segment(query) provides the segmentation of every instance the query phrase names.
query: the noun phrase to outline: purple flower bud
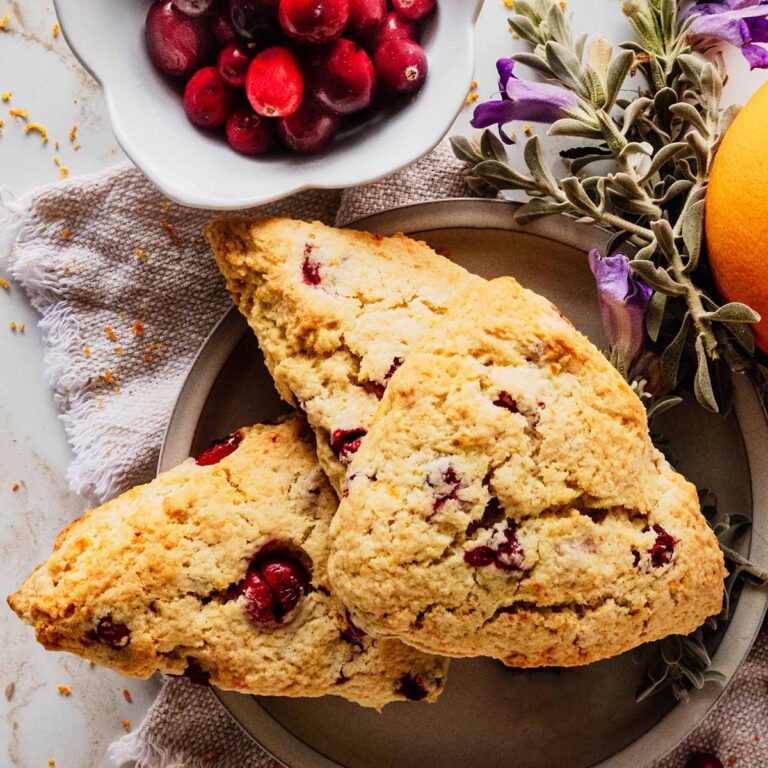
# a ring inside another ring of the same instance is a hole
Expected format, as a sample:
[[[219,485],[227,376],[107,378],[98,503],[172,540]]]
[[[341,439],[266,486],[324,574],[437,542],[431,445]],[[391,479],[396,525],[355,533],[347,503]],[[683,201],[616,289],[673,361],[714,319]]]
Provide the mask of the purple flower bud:
[[[653,290],[631,272],[629,260],[624,254],[615,254],[604,259],[595,248],[589,254],[589,263],[596,280],[602,320],[611,349],[618,350],[621,359],[629,366],[642,350],[645,334],[645,315]]]
[[[574,109],[577,103],[576,96],[568,90],[562,87],[545,83],[525,82],[516,77],[513,71],[515,62],[511,59],[499,59],[497,63],[501,99],[488,101],[477,106],[470,124],[475,128],[483,128],[498,124],[501,137],[506,143],[513,143],[501,127],[514,120],[522,120],[532,122],[551,123],[563,117],[562,109]]]
[[[760,68],[768,68],[768,51],[757,43],[768,43],[768,5],[760,0],[726,0],[722,2],[714,2],[698,3],[689,9],[688,15],[696,15],[687,32],[691,38],[726,42],[740,48],[751,69]]]

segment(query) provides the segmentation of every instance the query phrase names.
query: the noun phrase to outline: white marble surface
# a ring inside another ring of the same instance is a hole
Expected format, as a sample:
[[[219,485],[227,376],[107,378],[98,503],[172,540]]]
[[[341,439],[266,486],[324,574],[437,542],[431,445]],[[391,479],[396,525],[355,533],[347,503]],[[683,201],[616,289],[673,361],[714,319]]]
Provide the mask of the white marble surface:
[[[0,32],[0,91],[14,91],[10,103],[0,103],[0,116],[5,122],[0,141],[0,183],[17,196],[58,178],[53,141],[60,141],[59,157],[72,175],[89,173],[122,159],[109,127],[98,86],[76,62],[63,39],[52,36],[55,17],[51,4],[37,0],[0,0],[0,18],[8,13],[7,29]],[[47,556],[58,530],[82,511],[83,503],[68,491],[65,475],[70,454],[44,375],[43,351],[33,311],[16,285],[9,291],[0,290],[0,557],[0,595],[12,592],[32,567]],[[104,752],[110,741],[123,733],[123,719],[136,726],[157,690],[157,684],[125,681],[109,671],[97,669],[73,657],[46,653],[36,644],[29,628],[19,623],[4,603],[0,605],[0,767],[45,768],[52,757],[57,768],[85,768],[109,765]],[[487,0],[478,27],[478,77],[480,93],[486,98],[494,89],[494,60],[514,47],[505,23],[507,12],[500,0]],[[617,41],[629,36],[620,12],[618,0],[571,0],[579,29]],[[750,75],[737,53],[728,56],[733,76],[728,90],[732,101],[742,101],[766,79],[762,72]],[[43,148],[34,135],[24,136],[22,122],[6,115],[9,107],[29,109],[30,119],[45,125],[52,140]],[[83,148],[76,152],[68,137],[73,124],[78,126],[77,140]],[[455,128],[465,132],[470,110],[465,110]],[[11,333],[10,321],[26,324],[24,333]],[[57,684],[72,689],[68,698],[57,691]],[[129,704],[121,692],[127,687],[134,698]],[[0,277],[6,276],[0,259]]]

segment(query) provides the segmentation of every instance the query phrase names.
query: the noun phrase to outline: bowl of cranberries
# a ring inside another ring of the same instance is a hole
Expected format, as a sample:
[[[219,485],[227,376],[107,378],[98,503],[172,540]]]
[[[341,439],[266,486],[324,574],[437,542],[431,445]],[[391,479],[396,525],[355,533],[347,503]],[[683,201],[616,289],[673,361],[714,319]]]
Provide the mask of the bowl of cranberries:
[[[250,207],[310,188],[340,188],[371,182],[397,171],[430,151],[449,130],[468,93],[474,68],[474,24],[483,0],[151,0],[56,0],[62,30],[75,53],[103,87],[115,135],[127,155],[166,195],[185,205],[226,210]]]

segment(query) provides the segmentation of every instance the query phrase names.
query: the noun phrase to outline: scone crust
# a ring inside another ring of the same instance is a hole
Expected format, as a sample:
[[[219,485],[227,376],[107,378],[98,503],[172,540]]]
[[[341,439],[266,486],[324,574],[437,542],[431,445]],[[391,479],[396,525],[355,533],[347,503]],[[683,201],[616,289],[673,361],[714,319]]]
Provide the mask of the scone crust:
[[[548,302],[507,277],[479,286],[461,308],[451,312],[392,378],[371,431],[350,466],[347,493],[331,526],[330,580],[359,625],[371,632],[400,639],[419,648],[454,656],[488,655],[516,666],[579,665],[605,658],[666,635],[690,633],[721,608],[724,564],[716,539],[701,514],[695,488],[672,469],[650,443],[644,406],[603,355]],[[501,545],[512,553],[500,564],[470,565],[468,560]],[[672,552],[664,554],[662,531],[675,539]]]
[[[329,593],[327,574],[328,529],[338,501],[317,463],[310,431],[301,417],[292,417],[278,424],[240,429],[243,439],[237,450],[214,466],[198,466],[192,459],[81,517],[61,533],[51,555],[8,600],[15,613],[35,627],[38,640],[48,649],[68,651],[132,677],[146,678],[157,671],[172,675],[184,674],[190,666],[203,670],[217,687],[262,695],[301,696],[338,695],[374,708],[402,698],[402,678],[420,679],[428,699],[435,699],[442,687],[447,663],[392,640],[348,637],[343,606]],[[297,554],[311,571],[311,589],[282,625],[256,625],[247,617],[242,599],[232,598],[231,587],[242,581],[252,558],[265,546],[277,542]],[[112,648],[93,639],[93,629],[104,615],[130,628],[130,641],[125,648]]]
[[[370,429],[381,396],[393,374],[417,342],[463,294],[470,285],[483,281],[421,243],[400,234],[387,238],[353,230],[336,229],[317,222],[303,222],[285,218],[222,217],[207,226],[206,235],[234,301],[255,332],[278,391],[286,401],[304,412],[317,437],[318,457],[337,492],[341,492],[348,458],[333,441],[334,434]]]

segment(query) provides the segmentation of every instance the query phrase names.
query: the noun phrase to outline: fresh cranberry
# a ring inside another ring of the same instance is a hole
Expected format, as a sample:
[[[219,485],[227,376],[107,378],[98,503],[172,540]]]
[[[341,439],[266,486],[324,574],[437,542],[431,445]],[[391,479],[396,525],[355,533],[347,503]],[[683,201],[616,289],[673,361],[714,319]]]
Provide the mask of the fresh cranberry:
[[[231,111],[234,99],[234,92],[223,79],[217,67],[209,66],[198,71],[188,82],[185,88],[183,101],[186,114],[192,123],[202,128],[210,129],[222,127]]]
[[[200,466],[206,466],[215,465],[228,456],[236,451],[242,441],[242,433],[238,431],[223,438],[214,441],[199,455],[195,459],[196,464]]]
[[[155,66],[163,73],[177,77],[188,77],[196,70],[210,61],[214,55],[214,37],[205,20],[189,17],[180,12],[170,0],[159,0],[150,6],[145,23],[145,39],[150,58]]]
[[[302,42],[317,44],[324,44],[335,40],[339,38],[349,18],[349,0],[280,0],[278,15],[279,22],[284,31],[291,37]]]
[[[175,7],[184,14],[191,17],[198,17],[207,14],[213,6],[214,0],[172,0]]]
[[[270,150],[275,143],[274,127],[270,121],[254,112],[250,106],[244,106],[235,110],[229,117],[226,124],[226,136],[231,147],[242,154],[249,156],[256,156],[264,154]]]
[[[671,562],[675,548],[679,541],[665,530],[660,524],[654,524],[653,529],[657,536],[654,544],[649,551],[652,564],[654,568],[665,566]]]
[[[519,413],[519,411],[516,400],[508,393],[504,391],[501,391],[497,399],[492,402],[495,406],[504,408],[513,413]]]
[[[423,681],[420,677],[407,674],[400,679],[397,692],[402,695],[407,699],[411,701],[421,701],[429,694],[424,685]]]
[[[375,67],[379,80],[385,90],[394,94],[415,92],[422,86],[426,78],[428,70],[427,58],[421,46],[411,40],[390,40],[382,44],[376,51],[374,59]]]
[[[499,569],[508,572],[515,572],[521,570],[525,555],[523,548],[517,538],[515,524],[508,519],[495,526],[486,544],[465,551],[464,559],[467,564],[473,567],[485,567],[492,564]]]
[[[443,469],[431,471],[427,479],[428,485],[435,490],[437,494],[433,502],[433,512],[437,512],[450,500],[456,500],[458,491],[461,487],[461,482],[453,466],[450,465]]]
[[[114,648],[124,648],[130,643],[130,629],[124,624],[114,622],[110,614],[99,619],[94,633],[95,639],[104,644]]]
[[[229,44],[220,51],[218,58],[218,67],[222,77],[228,85],[237,88],[241,88],[245,86],[246,76],[251,59],[249,49],[243,45],[239,44]]]
[[[304,283],[315,287],[321,283],[321,278],[319,272],[320,265],[312,259],[312,251],[313,249],[311,244],[306,244],[304,251],[304,258],[302,264],[302,275]]]
[[[246,613],[253,622],[259,624],[280,623],[297,605],[307,590],[308,576],[300,565],[284,555],[276,553],[261,557],[257,557],[251,565],[242,584],[237,590],[238,596],[244,600]]]
[[[210,28],[217,41],[222,45],[226,45],[236,42],[239,37],[237,31],[232,23],[228,9],[219,8],[210,16],[209,21]]]
[[[267,0],[229,0],[229,13],[232,24],[238,34],[246,39],[259,42],[265,41],[274,30],[276,25],[274,2]]]
[[[698,752],[691,755],[686,764],[686,768],[724,768],[723,764],[718,757],[711,753]]]
[[[405,19],[396,13],[392,12],[387,15],[382,26],[374,36],[372,42],[372,48],[374,51],[381,45],[389,40],[402,39],[415,39],[416,35],[416,24]]]
[[[294,55],[287,48],[276,46],[261,51],[252,61],[248,70],[246,81],[246,94],[255,111],[266,117],[286,117],[296,112],[302,103],[304,91],[304,80],[300,66]]]
[[[353,455],[357,452],[360,447],[362,439],[367,433],[366,429],[360,427],[353,429],[338,429],[333,431],[331,438],[331,447],[337,457],[344,463],[349,463]]]
[[[370,42],[383,26],[387,15],[387,7],[386,0],[349,0],[349,20],[344,33],[356,41],[363,43]]]
[[[298,154],[310,154],[318,152],[328,144],[337,134],[340,128],[340,118],[312,99],[306,99],[299,109],[291,115],[279,121],[277,130],[279,138],[287,148]]]
[[[349,115],[367,108],[372,102],[376,86],[376,74],[372,63],[366,52],[353,41],[342,39],[334,43],[317,58],[312,68],[311,86],[314,98],[336,114]]]
[[[392,4],[396,12],[404,18],[410,21],[417,21],[424,18],[435,10],[436,4],[436,0],[392,0]]]
[[[404,358],[400,357],[396,357],[381,382],[373,382],[372,384],[374,392],[379,400],[382,398],[390,380],[394,374],[404,362]]]

